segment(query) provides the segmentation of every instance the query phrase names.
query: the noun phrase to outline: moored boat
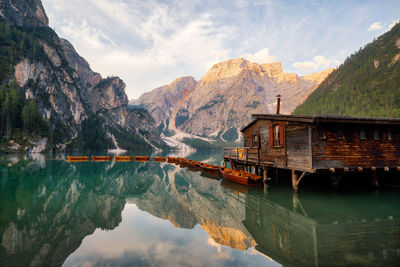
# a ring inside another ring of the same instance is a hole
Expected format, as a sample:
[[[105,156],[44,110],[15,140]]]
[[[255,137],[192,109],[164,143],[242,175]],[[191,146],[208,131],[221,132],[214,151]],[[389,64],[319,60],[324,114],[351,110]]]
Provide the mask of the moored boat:
[[[174,157],[167,157],[167,162],[170,163],[176,163],[178,158]]]
[[[134,159],[136,161],[149,161],[150,157],[148,156],[135,156]]]
[[[262,184],[262,177],[254,174],[241,171],[232,170],[232,169],[225,168],[220,171],[223,178],[237,183],[249,186],[257,186]]]
[[[114,161],[132,161],[132,158],[134,157],[130,156],[115,156],[114,159]]]
[[[70,161],[89,161],[90,158],[87,156],[67,156],[67,160]]]
[[[188,165],[187,164],[188,169],[192,171],[196,171],[200,170],[199,164],[200,166],[201,162],[192,160],[189,160]]]
[[[92,161],[110,161],[112,157],[110,156],[92,156]]]
[[[166,161],[166,157],[154,157],[153,160],[155,162],[165,162]]]
[[[224,167],[222,167],[217,165],[208,164],[206,163],[202,163],[199,165],[202,170],[206,172],[217,174],[221,173],[220,172],[220,169]]]

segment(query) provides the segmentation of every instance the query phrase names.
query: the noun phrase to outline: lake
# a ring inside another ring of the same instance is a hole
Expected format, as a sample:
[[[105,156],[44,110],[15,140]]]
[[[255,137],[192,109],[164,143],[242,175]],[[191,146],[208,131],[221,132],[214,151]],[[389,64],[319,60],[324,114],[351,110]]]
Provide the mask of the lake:
[[[198,171],[193,171],[172,164],[149,162],[82,162],[68,163],[63,156],[53,157],[40,155],[26,156],[0,155],[0,243],[0,266],[9,266],[328,266],[397,266],[400,259],[400,189],[394,186],[382,188],[378,191],[369,189],[353,191],[335,192],[329,190],[306,187],[298,195],[292,193],[290,182],[275,182],[265,190],[261,188],[249,188],[207,176]],[[221,154],[198,154],[187,156],[192,159],[221,164]]]

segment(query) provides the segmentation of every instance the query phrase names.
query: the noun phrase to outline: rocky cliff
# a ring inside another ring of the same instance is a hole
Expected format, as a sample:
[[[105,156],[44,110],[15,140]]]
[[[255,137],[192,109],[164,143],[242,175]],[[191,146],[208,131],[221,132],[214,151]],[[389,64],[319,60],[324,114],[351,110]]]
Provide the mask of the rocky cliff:
[[[196,136],[209,137],[225,141],[238,141],[240,136],[239,130],[251,121],[251,113],[274,113],[276,108],[276,95],[282,95],[281,113],[290,113],[310,95],[313,91],[326,77],[332,71],[331,69],[299,78],[297,74],[284,72],[281,63],[260,64],[252,63],[242,58],[238,58],[215,64],[199,81],[195,81],[193,77],[186,77],[178,79],[169,85],[161,87],[142,95],[139,99],[131,101],[131,104],[144,107],[152,114],[160,129],[165,131],[182,132]]]
[[[6,83],[15,78],[25,93],[27,99],[34,99],[37,103],[40,114],[50,123],[50,133],[42,135],[58,149],[91,148],[89,149],[114,148],[132,149],[143,148],[166,148],[165,143],[161,140],[153,118],[144,109],[133,109],[129,107],[124,82],[117,77],[102,78],[101,75],[92,71],[87,61],[81,57],[67,40],[59,38],[55,32],[48,27],[48,20],[40,0],[23,1],[11,0],[0,1],[0,15],[9,25],[28,35],[32,35],[39,44],[45,55],[41,57],[33,55],[24,55],[15,63],[12,77],[8,77]],[[95,125],[95,127],[88,127],[88,125]],[[90,138],[97,142],[91,142]]]

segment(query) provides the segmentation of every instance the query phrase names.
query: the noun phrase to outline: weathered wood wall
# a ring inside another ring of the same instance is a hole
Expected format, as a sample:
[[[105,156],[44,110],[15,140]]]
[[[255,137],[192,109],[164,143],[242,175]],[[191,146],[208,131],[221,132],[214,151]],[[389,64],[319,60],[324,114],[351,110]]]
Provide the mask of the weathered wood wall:
[[[271,121],[267,120],[258,120],[251,126],[244,131],[244,147],[250,147],[250,138],[254,135],[260,135],[260,162],[273,162],[273,167],[300,170],[311,170],[311,161],[312,163],[310,147],[309,128],[308,123],[294,122]],[[284,124],[284,134],[285,144],[281,147],[270,147],[270,134],[269,129],[272,124]]]
[[[396,126],[376,125],[333,124],[320,124],[313,127],[312,136],[313,168],[318,169],[341,168],[347,167],[350,168],[356,168],[360,167],[365,168],[378,167],[376,168],[391,167],[395,167],[400,166],[400,127]],[[367,136],[366,140],[360,140],[360,129],[365,129]],[[380,140],[373,140],[374,129],[378,129],[380,133]],[[387,133],[388,127],[391,127],[393,135],[393,140],[387,140]],[[326,134],[326,140],[319,139],[319,130],[324,130]],[[343,139],[338,140],[338,129],[342,130],[344,134]]]
[[[311,148],[310,141],[309,124],[307,123],[289,122],[286,126],[286,138],[287,160],[287,166],[292,169],[300,170],[304,170],[311,169],[312,167]]]

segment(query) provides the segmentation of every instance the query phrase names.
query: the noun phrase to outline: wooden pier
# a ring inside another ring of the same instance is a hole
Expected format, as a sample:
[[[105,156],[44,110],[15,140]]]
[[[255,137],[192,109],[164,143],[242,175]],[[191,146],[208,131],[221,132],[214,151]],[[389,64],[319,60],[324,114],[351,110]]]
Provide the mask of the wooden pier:
[[[223,158],[226,165],[228,161],[233,169],[252,169],[256,173],[264,176],[265,181],[268,176],[268,171],[274,169],[282,169],[291,170],[293,191],[297,192],[299,183],[306,175],[323,172],[331,173],[333,186],[337,184],[344,174],[354,172],[371,173],[373,185],[379,185],[377,172],[391,172],[400,173],[400,119],[342,117],[322,116],[305,116],[270,114],[255,114],[251,123],[242,129],[244,142],[243,147],[231,148],[223,148]]]

